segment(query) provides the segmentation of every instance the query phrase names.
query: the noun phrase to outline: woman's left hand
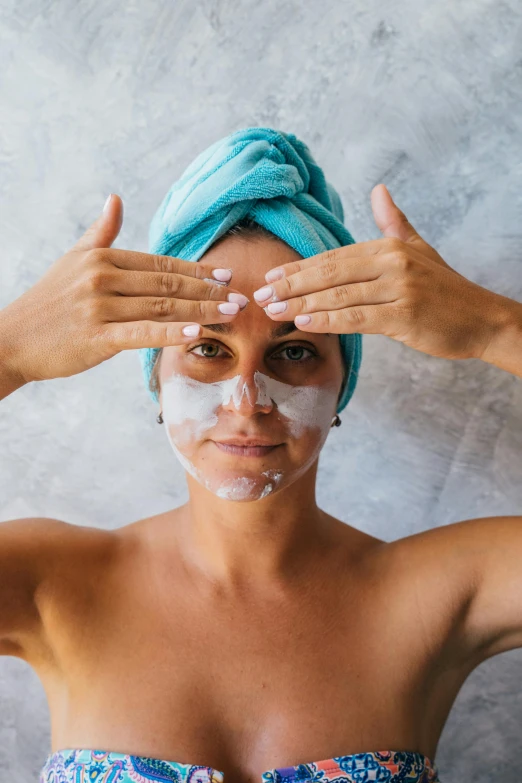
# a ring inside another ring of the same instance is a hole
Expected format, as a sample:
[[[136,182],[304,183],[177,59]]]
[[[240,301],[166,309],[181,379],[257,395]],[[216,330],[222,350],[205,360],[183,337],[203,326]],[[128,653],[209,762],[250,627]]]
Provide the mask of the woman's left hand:
[[[371,195],[373,216],[385,238],[344,246],[272,269],[265,277],[268,284],[254,293],[255,299],[274,321],[294,320],[300,331],[322,333],[360,333],[383,334],[427,354],[448,359],[480,358],[496,331],[505,319],[506,304],[513,301],[471,282],[449,266],[435,250],[422,239],[395,204],[385,186],[381,184],[374,188]],[[259,292],[265,292],[265,298],[259,299]],[[280,279],[275,278],[280,269]]]

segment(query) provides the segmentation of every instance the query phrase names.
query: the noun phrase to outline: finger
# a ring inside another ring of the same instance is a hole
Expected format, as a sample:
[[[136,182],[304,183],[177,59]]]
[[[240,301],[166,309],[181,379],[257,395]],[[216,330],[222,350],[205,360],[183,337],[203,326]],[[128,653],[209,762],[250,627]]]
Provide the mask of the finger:
[[[87,229],[82,236],[71,249],[74,251],[88,251],[97,248],[109,248],[116,238],[121,228],[123,220],[123,202],[118,194],[112,193],[107,201],[106,208],[102,211],[98,217]]]
[[[377,279],[387,267],[389,260],[388,254],[378,254],[367,257],[358,257],[350,259],[339,257],[335,260],[319,263],[285,277],[261,288],[254,292],[254,299],[264,307],[267,303],[282,301],[295,297],[345,284],[352,284],[371,281]]]
[[[271,302],[264,308],[266,313],[275,320],[293,320],[298,314],[308,314],[325,310],[336,310],[370,304],[381,304],[396,301],[395,293],[389,281],[380,278],[376,280],[339,286],[322,291],[295,297],[284,301]]]
[[[296,316],[294,322],[300,331],[323,333],[333,333],[337,334],[352,333],[389,334],[396,316],[393,304],[375,304],[330,311],[322,311],[309,314]],[[308,319],[305,324],[304,319]]]
[[[239,303],[229,302],[201,301],[187,300],[168,297],[120,297],[108,296],[98,298],[98,309],[97,316],[106,322],[124,322],[148,320],[159,321],[195,322],[205,324],[230,321],[236,316],[240,309]]]
[[[272,282],[317,265],[335,263],[341,259],[347,260],[353,258],[370,256],[382,251],[382,240],[372,240],[370,241],[357,243],[327,250],[318,254],[281,265],[270,270],[266,274],[264,279],[268,282]]]
[[[141,348],[160,348],[172,345],[179,345],[186,344],[202,333],[202,328],[199,324],[191,323],[158,323],[154,321],[144,320],[138,321],[106,324],[98,333],[97,338],[105,346],[109,345],[116,351]],[[190,329],[189,334],[184,334],[183,329]]]
[[[203,262],[194,262],[174,257],[120,249],[112,248],[108,250],[100,251],[105,259],[109,260],[113,265],[122,269],[142,271],[182,274],[191,277],[201,279],[207,278],[229,283],[232,276],[232,270],[222,268]]]
[[[202,280],[182,274],[163,272],[148,272],[128,270],[115,270],[114,274],[110,275],[105,286],[106,290],[126,296],[176,297],[180,299],[209,300],[227,301],[228,293],[234,293],[240,296],[240,292],[227,286],[206,278]],[[246,304],[249,300],[243,296]]]
[[[373,188],[371,195],[372,210],[376,224],[385,237],[394,237],[409,243],[424,242],[418,233],[408,220],[406,216],[397,206],[394,202],[389,192],[384,184],[380,184]]]

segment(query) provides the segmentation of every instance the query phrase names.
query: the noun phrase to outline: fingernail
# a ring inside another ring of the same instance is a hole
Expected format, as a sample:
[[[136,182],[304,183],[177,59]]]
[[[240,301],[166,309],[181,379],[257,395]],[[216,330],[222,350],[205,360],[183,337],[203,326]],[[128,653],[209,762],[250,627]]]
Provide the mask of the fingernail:
[[[236,315],[239,311],[239,304],[235,303],[222,303],[218,305],[219,311],[224,314],[229,315]]]
[[[283,269],[273,269],[266,272],[265,278],[266,282],[273,282],[283,278],[285,273]]]
[[[107,212],[109,205],[111,201],[112,197],[113,194],[110,194],[107,198],[104,205],[103,210],[104,213]]]
[[[266,300],[274,294],[274,290],[272,286],[266,286],[254,292],[254,298],[260,302]]]
[[[199,335],[201,328],[199,324],[192,324],[186,326],[182,328],[182,333],[186,336],[191,337],[195,337]]]
[[[284,312],[287,308],[287,301],[281,302],[276,302],[268,304],[267,308],[270,313],[275,314]]]
[[[221,268],[217,268],[211,271],[212,276],[217,280],[223,282],[230,282],[232,275],[232,271],[228,269]]]
[[[294,322],[297,326],[304,325],[308,324],[311,320],[311,316],[307,315],[299,315],[294,318]]]
[[[229,293],[227,297],[228,302],[237,303],[241,309],[244,309],[250,300],[246,296],[242,294],[236,293]]]

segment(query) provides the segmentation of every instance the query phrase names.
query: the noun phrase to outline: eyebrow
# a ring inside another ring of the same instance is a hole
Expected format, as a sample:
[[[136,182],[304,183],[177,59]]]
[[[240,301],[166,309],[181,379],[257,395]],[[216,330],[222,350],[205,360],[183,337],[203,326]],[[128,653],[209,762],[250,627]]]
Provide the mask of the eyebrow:
[[[284,322],[274,328],[271,333],[271,337],[273,338],[285,336],[295,331],[299,331],[294,322]],[[213,324],[202,325],[202,328],[220,334],[233,334],[235,330],[233,323],[217,323]]]

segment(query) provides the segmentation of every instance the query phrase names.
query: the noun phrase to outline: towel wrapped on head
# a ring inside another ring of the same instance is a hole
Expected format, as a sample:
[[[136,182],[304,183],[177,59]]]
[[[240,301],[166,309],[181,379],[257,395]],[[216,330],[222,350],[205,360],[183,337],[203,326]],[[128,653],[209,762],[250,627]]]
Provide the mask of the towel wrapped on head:
[[[239,130],[216,142],[199,154],[169,190],[152,219],[149,232],[149,253],[176,257],[189,261],[198,261],[217,239],[242,218],[248,217],[263,226],[284,241],[303,257],[309,257],[337,247],[355,243],[353,237],[343,223],[344,213],[340,197],[312,156],[308,146],[292,134],[263,127],[251,127]],[[339,334],[341,352],[346,369],[346,376],[337,409],[338,413],[347,405],[355,389],[362,355],[362,334]],[[148,388],[155,359],[160,349],[139,349],[144,378]],[[149,389],[151,395],[157,403],[157,393]]]

